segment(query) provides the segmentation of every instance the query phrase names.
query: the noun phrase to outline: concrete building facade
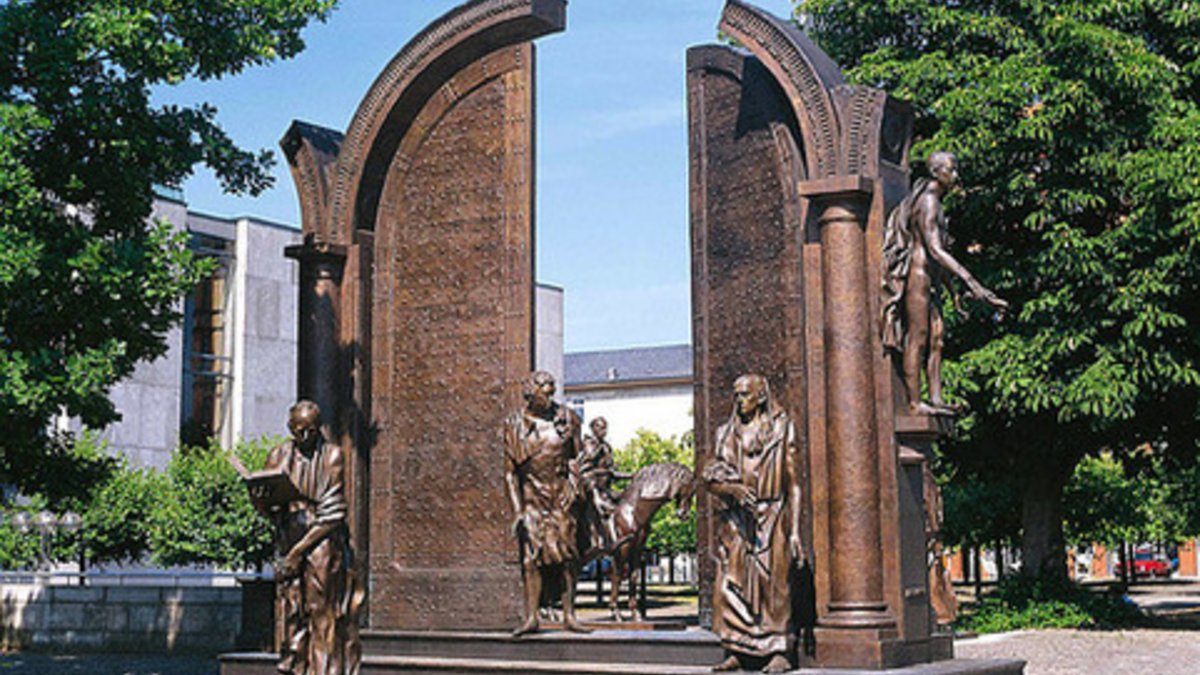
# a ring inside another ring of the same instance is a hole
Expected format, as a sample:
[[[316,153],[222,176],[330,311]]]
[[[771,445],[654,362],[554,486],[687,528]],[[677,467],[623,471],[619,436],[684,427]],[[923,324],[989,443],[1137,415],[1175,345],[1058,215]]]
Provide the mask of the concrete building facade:
[[[123,418],[100,432],[112,451],[129,457],[136,465],[163,468],[180,443],[203,443],[214,437],[224,446],[285,433],[286,414],[297,391],[298,265],[282,253],[287,246],[301,242],[300,229],[255,218],[224,218],[191,211],[181,200],[161,198],[155,202],[154,215],[188,232],[194,253],[215,260],[219,269],[183,301],[184,322],[167,335],[168,352],[156,361],[140,364],[131,376],[114,387],[110,396]],[[536,289],[536,367],[552,372],[561,383],[564,377],[563,332],[564,289],[540,283]]]

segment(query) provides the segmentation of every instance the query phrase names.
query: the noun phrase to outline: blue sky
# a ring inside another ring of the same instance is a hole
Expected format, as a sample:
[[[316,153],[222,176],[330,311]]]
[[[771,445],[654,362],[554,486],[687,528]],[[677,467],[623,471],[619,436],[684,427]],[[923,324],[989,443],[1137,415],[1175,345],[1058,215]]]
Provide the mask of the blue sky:
[[[566,288],[565,341],[568,351],[690,342],[685,53],[689,46],[713,42],[723,0],[571,0],[566,32],[538,40],[537,279]],[[425,25],[458,3],[454,0],[344,0],[326,24],[315,24],[304,33],[308,48],[294,59],[211,83],[190,82],[160,93],[159,101],[214,103],[224,128],[245,148],[274,148],[293,118],[343,131],[371,83],[394,54]],[[184,188],[191,209],[222,216],[252,215],[295,225],[300,219],[293,183],[280,156],[275,188],[255,199],[229,197],[203,169]],[[790,12],[790,0],[758,0],[757,4],[783,17]]]

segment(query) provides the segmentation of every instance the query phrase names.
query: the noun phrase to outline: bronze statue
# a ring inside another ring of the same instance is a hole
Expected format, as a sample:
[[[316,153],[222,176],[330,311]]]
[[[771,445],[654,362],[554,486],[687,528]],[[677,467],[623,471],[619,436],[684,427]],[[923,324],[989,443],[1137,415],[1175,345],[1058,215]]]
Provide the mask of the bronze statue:
[[[930,462],[926,460],[923,464],[923,485],[928,565],[928,579],[930,599],[936,622],[940,626],[948,626],[954,622],[957,616],[958,603],[944,563],[941,533],[944,516],[941,491],[936,481]]]
[[[614,480],[625,480],[630,478],[631,474],[617,471],[612,449],[606,438],[607,434],[607,420],[603,417],[596,417],[589,425],[592,433],[583,437],[583,450],[579,458],[580,473],[591,503],[589,530],[593,533],[592,546],[607,549],[611,548],[617,537],[611,526],[612,522],[611,516],[616,508],[616,498],[613,493],[612,486]]]
[[[584,560],[589,560],[605,555],[611,556],[613,563],[609,572],[611,584],[609,604],[611,619],[619,622],[625,620],[618,609],[619,593],[622,581],[628,582],[628,610],[634,621],[643,619],[637,608],[637,588],[634,582],[634,572],[642,570],[642,557],[653,519],[660,508],[670,501],[675,501],[678,517],[682,520],[688,518],[695,490],[695,476],[692,469],[677,463],[659,463],[643,467],[634,474],[628,486],[617,499],[613,508],[604,519],[605,529],[611,533],[611,539],[603,548],[590,550]],[[645,585],[645,579],[639,575],[640,583]]]
[[[358,614],[364,594],[353,571],[354,563],[346,522],[347,506],[344,487],[344,458],[340,448],[326,442],[322,434],[319,407],[311,401],[301,400],[290,409],[288,427],[293,438],[270,451],[265,469],[247,480],[255,507],[274,520],[278,555],[276,593],[283,629],[278,671],[294,675],[355,675],[360,671],[361,649],[358,633]]]
[[[790,669],[795,646],[790,585],[791,572],[802,565],[805,558],[800,535],[802,500],[796,460],[795,433],[788,414],[771,397],[768,382],[762,375],[739,376],[734,385],[735,408],[728,422],[717,429],[714,459],[704,469],[703,478],[712,493],[720,498],[716,523],[718,567],[713,600],[713,631],[720,639],[728,657],[713,668],[718,672],[741,669],[744,662],[767,660],[763,672],[778,673]]]
[[[543,586],[553,588],[560,584],[564,628],[577,632],[588,632],[576,619],[574,599],[580,556],[578,536],[582,502],[581,483],[576,456],[581,447],[579,419],[571,409],[553,401],[556,382],[550,373],[539,371],[532,374],[525,384],[523,410],[510,417],[505,426],[505,471],[507,491],[515,517],[512,528],[520,549],[524,590],[525,622],[513,633],[516,637],[539,629],[539,608]]]
[[[942,208],[942,197],[956,185],[958,177],[956,158],[948,152],[933,152],[926,162],[932,179],[919,179],[910,193],[890,215],[885,230],[883,283],[884,297],[882,325],[884,347],[900,354],[910,414],[941,415],[955,414],[957,410],[942,401],[941,363],[944,340],[944,324],[940,305],[935,295],[936,286],[950,284],[944,273],[948,271],[966,284],[970,295],[1000,310],[1006,309],[1008,304],[978,282],[948,251],[947,219]],[[930,394],[928,402],[921,400],[921,376],[923,364]]]

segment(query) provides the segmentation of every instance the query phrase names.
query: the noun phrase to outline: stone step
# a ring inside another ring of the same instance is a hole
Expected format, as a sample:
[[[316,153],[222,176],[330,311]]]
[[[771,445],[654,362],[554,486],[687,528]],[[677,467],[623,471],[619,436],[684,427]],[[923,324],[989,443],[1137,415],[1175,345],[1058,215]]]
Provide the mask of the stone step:
[[[369,655],[363,659],[361,675],[473,675],[479,673],[529,673],[539,675],[703,675],[711,672],[710,666],[688,666],[646,663],[611,663],[605,662],[516,660],[422,656],[389,656]],[[1020,661],[996,660],[954,660],[885,671],[803,669],[792,672],[803,675],[1021,675],[1024,663]],[[276,675],[274,654],[229,654],[221,657],[221,675]]]
[[[363,631],[364,653],[374,656],[431,657],[452,655],[457,658],[508,661],[556,662],[561,661],[612,664],[628,663],[685,666],[711,666],[723,658],[720,643],[711,633],[697,629],[678,631],[600,630],[584,635],[565,632],[544,632],[517,638],[498,632],[473,632]]]

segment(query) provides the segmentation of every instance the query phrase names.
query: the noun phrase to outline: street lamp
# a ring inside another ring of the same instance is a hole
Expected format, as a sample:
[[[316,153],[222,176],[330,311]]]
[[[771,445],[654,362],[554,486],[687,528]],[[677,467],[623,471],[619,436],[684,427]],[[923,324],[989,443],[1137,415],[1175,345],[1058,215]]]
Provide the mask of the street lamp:
[[[36,529],[39,535],[38,570],[48,572],[51,568],[51,547],[54,534],[59,531],[69,534],[73,534],[79,531],[82,525],[82,519],[80,515],[73,512],[67,512],[60,517],[48,510],[43,510],[31,516],[28,512],[20,511],[12,515],[11,520],[12,526],[24,535]]]

